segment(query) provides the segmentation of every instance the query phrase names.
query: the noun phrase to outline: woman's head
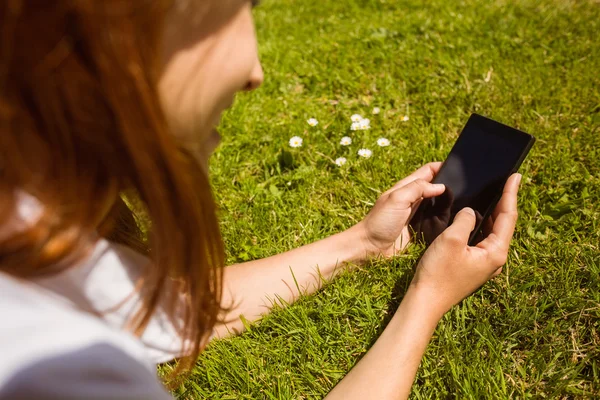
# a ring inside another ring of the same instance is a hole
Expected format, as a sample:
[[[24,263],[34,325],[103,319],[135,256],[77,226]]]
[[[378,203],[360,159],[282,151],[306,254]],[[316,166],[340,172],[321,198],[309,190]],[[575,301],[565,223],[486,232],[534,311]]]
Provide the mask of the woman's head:
[[[256,87],[262,80],[248,2],[240,0],[144,0],[7,0],[0,4],[0,252],[0,270],[24,278],[61,271],[84,257],[97,239],[98,232],[134,246],[139,232],[119,196],[125,192],[142,204],[148,216],[148,250],[156,265],[145,275],[142,296],[145,301],[132,324],[141,331],[158,303],[166,301],[171,312],[182,306],[189,354],[196,355],[220,311],[221,277],[224,256],[215,209],[203,163],[216,144],[212,132],[224,108],[228,106],[237,90]],[[44,207],[39,218],[26,226],[6,227],[14,219],[17,194],[21,191],[34,195]],[[162,290],[168,277],[180,280],[186,303],[169,302]]]
[[[168,14],[163,44],[163,68],[159,84],[159,88],[163,106],[173,132],[190,147],[197,149],[201,158],[206,160],[219,141],[219,137],[215,129],[219,122],[222,111],[230,106],[237,91],[254,89],[262,83],[263,73],[257,54],[257,48],[251,12],[251,2],[246,0],[197,1],[189,0],[178,0]]]

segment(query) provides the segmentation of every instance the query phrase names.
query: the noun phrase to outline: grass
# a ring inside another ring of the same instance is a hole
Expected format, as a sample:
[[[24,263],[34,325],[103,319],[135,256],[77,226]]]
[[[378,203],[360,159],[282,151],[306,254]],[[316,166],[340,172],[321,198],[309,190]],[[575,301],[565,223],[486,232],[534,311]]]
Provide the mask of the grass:
[[[255,13],[266,82],[257,92],[241,95],[222,121],[223,144],[212,159],[211,170],[230,264],[271,255],[320,239],[349,227],[361,219],[382,191],[427,161],[443,160],[471,112],[478,112],[536,135],[538,142],[520,171],[525,175],[520,196],[520,218],[505,273],[449,312],[439,325],[422,362],[411,396],[415,399],[448,398],[588,398],[600,396],[600,72],[600,5],[598,1],[522,0],[429,0],[265,0]],[[328,284],[322,291],[272,314],[240,336],[211,343],[185,384],[173,393],[180,398],[263,399],[321,398],[344,376],[376,340],[402,296],[419,251],[415,247],[404,256],[388,261],[375,261]],[[349,132],[351,114],[367,116],[375,105],[382,109],[369,131]],[[305,146],[292,150],[286,143],[294,134],[303,137]],[[375,151],[370,160],[360,160],[355,153],[362,146]],[[379,136],[391,139],[391,147],[380,148],[374,143]],[[346,149],[337,143],[347,134],[355,141]],[[341,155],[349,159],[342,169],[331,162]],[[304,122],[312,116],[321,122],[313,129]],[[409,112],[408,123],[399,119]]]

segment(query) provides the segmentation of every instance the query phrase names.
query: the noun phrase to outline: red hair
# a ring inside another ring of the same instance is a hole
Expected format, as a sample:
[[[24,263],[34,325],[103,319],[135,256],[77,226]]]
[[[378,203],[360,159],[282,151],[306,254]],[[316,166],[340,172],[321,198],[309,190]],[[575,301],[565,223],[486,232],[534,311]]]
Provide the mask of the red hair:
[[[205,344],[220,311],[224,252],[208,178],[196,160],[170,133],[157,96],[157,82],[160,72],[160,42],[169,0],[5,0],[0,6],[0,226],[5,226],[15,213],[15,193],[23,191],[36,197],[43,205],[42,217],[26,229],[0,237],[0,270],[23,279],[58,272],[70,267],[87,255],[98,239],[98,233],[147,253],[155,263],[143,277],[141,310],[131,320],[135,333],[142,332],[160,302],[167,304],[167,312],[184,316],[185,358],[180,362],[178,371],[189,368]],[[141,206],[148,218],[147,242],[143,241],[133,214],[120,198],[125,192]],[[179,283],[177,293],[166,292],[166,282],[172,279]],[[183,293],[186,302],[177,301]]]

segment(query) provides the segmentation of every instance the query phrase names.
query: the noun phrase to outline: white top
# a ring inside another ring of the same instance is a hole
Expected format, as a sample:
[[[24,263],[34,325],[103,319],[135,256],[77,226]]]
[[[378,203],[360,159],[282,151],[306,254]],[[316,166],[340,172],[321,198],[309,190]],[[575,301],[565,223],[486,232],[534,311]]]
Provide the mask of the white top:
[[[134,337],[123,328],[138,299],[134,286],[143,269],[150,266],[150,259],[130,249],[101,239],[86,261],[50,278],[22,282],[0,271],[0,391],[0,399],[170,399],[156,375],[156,363],[176,358],[182,343],[172,322],[159,308],[141,338]],[[17,216],[23,224],[36,218],[36,203],[30,196],[21,194]],[[7,234],[6,230],[0,230],[0,235]]]

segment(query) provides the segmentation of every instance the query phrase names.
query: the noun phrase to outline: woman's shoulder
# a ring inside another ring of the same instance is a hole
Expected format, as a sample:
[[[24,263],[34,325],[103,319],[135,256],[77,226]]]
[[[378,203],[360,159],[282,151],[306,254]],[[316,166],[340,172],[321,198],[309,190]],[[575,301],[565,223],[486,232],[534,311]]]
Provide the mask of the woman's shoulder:
[[[100,323],[113,330],[121,332],[133,337],[130,333],[129,320],[142,307],[139,290],[147,268],[152,268],[152,261],[147,257],[127,247],[103,239],[99,239],[90,255],[80,263],[55,275],[37,279],[31,284],[37,292],[42,291],[89,314],[96,323]],[[146,356],[153,364],[167,362],[181,355],[183,344],[180,333],[183,319],[178,315],[170,315],[160,303],[141,336],[133,338],[145,351]]]
[[[104,329],[111,329],[129,335],[129,319],[139,311],[141,306],[140,289],[144,283],[144,277],[148,269],[153,267],[151,259],[128,247],[98,237],[93,249],[85,259],[57,274],[35,278],[33,282],[20,282],[19,287],[13,282],[7,283],[8,276],[4,276],[3,283],[7,291],[12,290],[22,292],[27,287],[39,297],[41,293],[54,298],[62,304],[67,304],[90,315],[94,324],[103,324]],[[143,334],[134,340],[145,349],[148,358],[154,363],[166,362],[180,355],[183,346],[181,334],[182,320],[178,315],[172,315],[160,303]],[[16,191],[17,208],[12,221],[0,227],[0,237],[18,230],[39,218],[42,206],[36,198],[23,191]],[[7,309],[2,303],[8,297],[4,295],[5,290],[0,289],[0,318],[4,318],[4,314],[28,305],[37,306],[24,301]]]
[[[155,367],[147,358],[143,346],[136,338],[125,332],[114,329],[105,323],[99,318],[80,309],[71,302],[32,282],[19,280],[0,271],[0,319],[2,323],[0,331],[0,349],[4,362],[0,364],[0,372],[22,363],[34,363],[42,358],[102,343],[108,343],[121,348],[128,352],[150,371]]]
[[[19,280],[0,272],[0,318],[2,322],[0,332],[0,352],[3,356],[3,361],[0,365],[0,398],[26,394],[54,393],[55,397],[76,398],[79,390],[89,391],[104,386],[119,390],[110,383],[117,382],[133,392],[143,390],[144,385],[152,390],[147,394],[164,393],[155,375],[155,367],[147,358],[143,345],[135,337],[113,329],[94,316],[77,309],[71,303],[32,283]]]

